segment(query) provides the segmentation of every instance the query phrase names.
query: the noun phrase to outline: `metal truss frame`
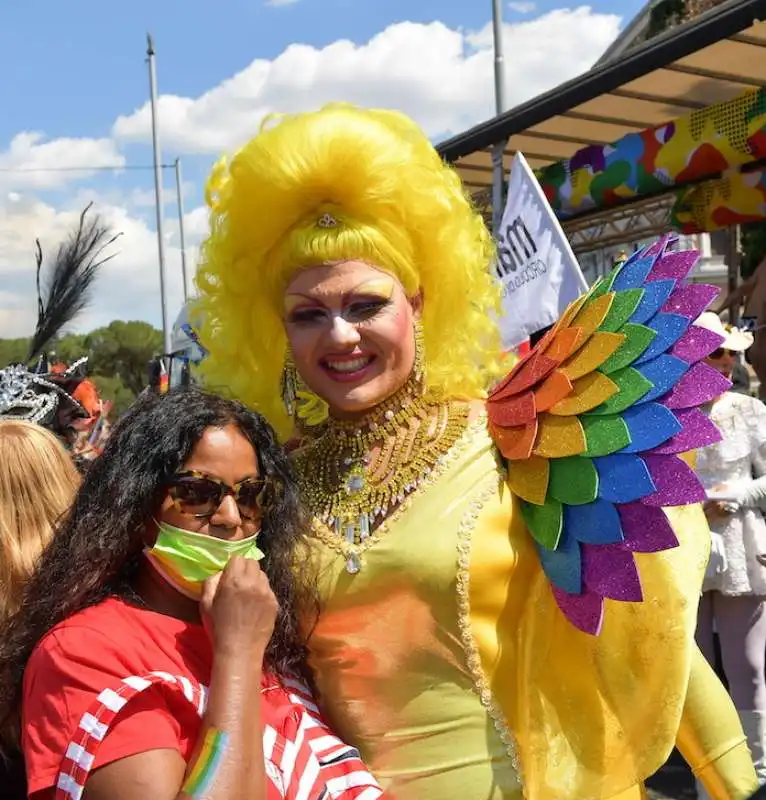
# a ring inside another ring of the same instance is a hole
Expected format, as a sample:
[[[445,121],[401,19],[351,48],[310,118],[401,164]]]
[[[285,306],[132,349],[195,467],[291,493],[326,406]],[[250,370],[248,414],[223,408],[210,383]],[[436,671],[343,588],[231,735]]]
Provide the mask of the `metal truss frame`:
[[[581,216],[563,223],[563,227],[575,253],[582,254],[658,236],[671,230],[671,213],[676,197],[674,192],[628,203],[623,206]]]

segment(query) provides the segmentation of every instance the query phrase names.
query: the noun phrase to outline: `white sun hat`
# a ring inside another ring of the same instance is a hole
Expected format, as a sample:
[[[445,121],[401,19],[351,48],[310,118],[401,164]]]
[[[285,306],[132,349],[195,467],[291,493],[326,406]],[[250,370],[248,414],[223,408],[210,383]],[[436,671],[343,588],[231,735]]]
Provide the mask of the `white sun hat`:
[[[716,313],[712,312],[704,312],[695,321],[695,325],[714,332],[720,335],[724,340],[720,346],[724,349],[739,352],[743,352],[752,346],[754,339],[753,334],[744,330],[724,324]]]

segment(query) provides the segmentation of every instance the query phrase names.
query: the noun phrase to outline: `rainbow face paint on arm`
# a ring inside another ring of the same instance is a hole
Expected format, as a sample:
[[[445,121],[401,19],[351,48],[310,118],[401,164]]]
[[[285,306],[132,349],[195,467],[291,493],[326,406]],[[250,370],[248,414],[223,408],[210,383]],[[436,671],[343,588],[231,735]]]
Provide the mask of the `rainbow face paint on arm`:
[[[183,786],[182,791],[191,800],[203,800],[211,789],[221,766],[229,741],[229,734],[211,727],[206,730],[201,748],[193,762]]]

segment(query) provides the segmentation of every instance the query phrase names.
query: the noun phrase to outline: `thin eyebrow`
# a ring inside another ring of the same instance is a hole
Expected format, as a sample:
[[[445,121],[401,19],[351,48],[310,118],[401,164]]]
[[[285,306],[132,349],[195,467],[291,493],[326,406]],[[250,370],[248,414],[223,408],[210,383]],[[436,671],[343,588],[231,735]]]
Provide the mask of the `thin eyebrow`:
[[[294,297],[298,297],[302,298],[311,302],[322,302],[317,297],[303,293],[297,292],[291,292],[286,295],[287,298]]]
[[[352,298],[365,298],[374,299],[385,303],[385,299],[376,293],[364,291],[364,284],[360,284],[359,286],[345,293],[341,297],[341,305],[346,306]],[[298,305],[291,309],[289,313],[315,306],[320,306],[329,310],[328,304],[319,298],[301,293],[291,293],[286,296],[300,297],[306,300],[311,306],[307,305],[306,306]]]

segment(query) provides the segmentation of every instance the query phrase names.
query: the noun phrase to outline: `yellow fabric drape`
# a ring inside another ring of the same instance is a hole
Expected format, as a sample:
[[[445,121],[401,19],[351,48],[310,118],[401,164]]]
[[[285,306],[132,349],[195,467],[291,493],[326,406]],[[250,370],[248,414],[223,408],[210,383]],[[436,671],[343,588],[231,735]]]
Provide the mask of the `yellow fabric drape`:
[[[606,601],[604,626],[598,638],[584,634],[568,623],[559,611],[517,507],[518,501],[508,493],[505,503],[510,512],[510,537],[502,536],[502,510],[485,510],[476,527],[471,575],[472,625],[487,678],[513,729],[519,750],[526,797],[535,800],[569,797],[596,800],[641,798],[640,784],[666,761],[676,740],[689,763],[711,787],[711,796],[719,800],[745,799],[755,787],[755,776],[736,713],[728,695],[694,645],[697,604],[709,548],[708,527],[700,506],[666,509],[681,546],[669,552],[637,555],[645,599],[641,604]],[[512,574],[503,579],[502,570],[513,559]]]
[[[668,513],[681,545],[667,553],[637,555],[646,600],[636,604],[607,601],[603,630],[597,638],[576,630],[559,611],[514,497],[505,486],[492,444],[484,428],[476,427],[439,472],[391,519],[364,555],[362,572],[350,577],[330,535],[316,541],[323,608],[309,644],[326,715],[341,735],[358,746],[395,800],[444,800],[455,797],[515,800],[521,796],[515,776],[518,764],[525,798],[535,800],[639,800],[642,782],[665,762],[679,733],[679,747],[716,791],[715,800],[743,800],[756,782],[752,766],[742,759],[742,736],[733,706],[717,679],[699,663],[694,637],[697,603],[709,545],[707,524],[699,506],[670,509]]]
[[[709,795],[715,800],[742,800],[749,797],[757,788],[757,779],[743,731],[728,694],[716,675],[700,651],[695,648],[692,661],[690,678],[686,701],[676,744],[687,762],[702,781]]]

